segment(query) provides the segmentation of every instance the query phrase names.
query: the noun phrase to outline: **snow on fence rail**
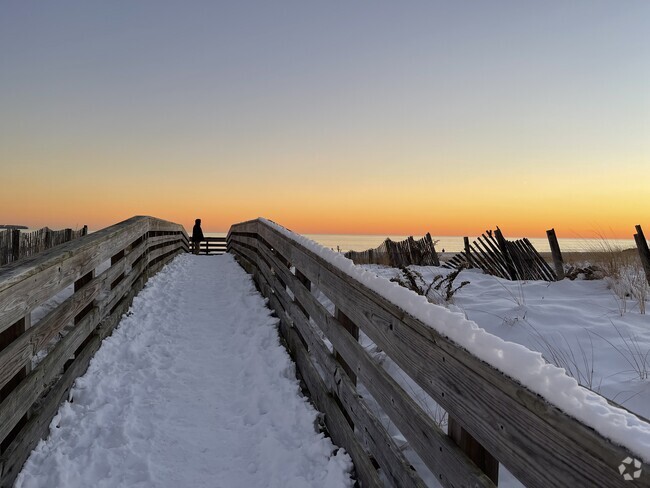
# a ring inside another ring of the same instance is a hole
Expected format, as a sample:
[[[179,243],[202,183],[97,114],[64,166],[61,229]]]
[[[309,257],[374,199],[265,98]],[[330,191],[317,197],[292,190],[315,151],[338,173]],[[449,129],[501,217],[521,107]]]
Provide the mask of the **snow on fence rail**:
[[[345,447],[353,459],[362,486],[382,486],[374,462],[378,464],[392,486],[424,486],[421,475],[411,465],[355,384],[359,381],[443,486],[496,486],[500,462],[527,487],[613,487],[650,486],[650,471],[645,464],[641,476],[628,481],[620,467],[627,458],[650,462],[650,423],[581,387],[559,369],[544,363],[541,355],[486,333],[464,317],[432,304],[405,289],[358,268],[347,259],[263,219],[233,225],[228,235],[228,249],[254,278],[280,319],[280,328],[317,408],[325,413],[325,421],[334,442]],[[436,423],[386,371],[358,344],[359,328],[452,417],[449,434],[440,430]],[[332,315],[312,293],[312,285],[329,298],[336,308]],[[332,352],[322,338],[323,334],[334,348]]]
[[[0,230],[0,266],[16,261],[22,258],[34,255],[56,246],[87,235],[88,231],[87,225],[79,230],[65,229],[56,231],[52,230],[47,227],[31,232],[22,232],[18,229],[14,229]]]
[[[135,295],[158,270],[178,253],[188,251],[188,238],[184,228],[180,225],[150,217],[134,217],[125,221],[37,255],[0,268],[0,488],[11,487],[22,465],[39,440],[47,435],[50,422],[76,378],[85,372],[90,360],[104,338],[108,336],[128,309]],[[74,289],[72,294],[35,323],[31,323],[32,311],[58,296],[71,285]],[[49,351],[33,369],[32,360],[36,354]]]

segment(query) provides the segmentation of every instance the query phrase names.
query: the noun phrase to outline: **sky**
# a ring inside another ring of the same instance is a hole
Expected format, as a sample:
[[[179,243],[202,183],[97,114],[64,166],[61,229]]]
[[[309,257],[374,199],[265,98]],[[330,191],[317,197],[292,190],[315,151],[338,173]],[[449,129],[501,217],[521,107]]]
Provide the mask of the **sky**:
[[[553,226],[561,238],[594,234],[630,238],[635,224],[650,225],[650,1],[415,1],[411,2],[355,1],[70,1],[45,2],[0,0],[0,224],[100,229],[135,215],[151,215],[190,226],[200,217],[206,232],[226,231],[231,224],[263,216],[301,233],[476,235],[498,225],[506,235],[537,237]]]

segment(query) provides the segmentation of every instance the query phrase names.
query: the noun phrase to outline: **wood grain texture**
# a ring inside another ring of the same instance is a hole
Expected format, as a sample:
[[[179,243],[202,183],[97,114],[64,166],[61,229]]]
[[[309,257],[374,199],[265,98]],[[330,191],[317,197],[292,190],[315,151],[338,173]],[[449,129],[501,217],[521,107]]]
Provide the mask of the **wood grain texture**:
[[[147,231],[147,220],[130,220],[124,222],[77,240],[57,247],[32,258],[25,259],[16,264],[0,268],[0,332],[9,324],[28,313],[82,276],[91,271],[127,246]]]
[[[146,217],[137,217],[116,225],[73,243],[60,246],[55,250],[0,271],[0,303],[7,306],[0,316],[2,320],[12,319],[17,310],[30,309],[46,300],[68,285],[75,283],[75,293],[33,326],[16,337],[0,353],[0,384],[5,384],[12,374],[29,363],[33,354],[44,346],[65,327],[70,330],[32,371],[10,391],[0,404],[0,441],[11,443],[2,456],[2,484],[10,484],[29,452],[44,433],[62,397],[76,376],[85,369],[92,353],[87,353],[89,344],[94,344],[109,335],[146,281],[179,253],[187,252],[182,227],[171,223]],[[28,423],[22,427],[15,439],[7,438],[27,412],[33,413]],[[111,266],[100,275],[94,278],[94,268],[110,258]],[[157,233],[147,239],[151,224]],[[60,375],[66,365],[65,374]]]
[[[324,308],[298,281],[270,252],[266,246],[259,244],[258,249],[262,257],[273,266],[275,273],[279,274],[328,339],[345,360],[361,381],[419,455],[444,486],[493,486],[489,479],[476,468],[468,458],[447,436],[383,368],[375,363],[351,334],[346,331],[343,325]],[[286,292],[275,286],[275,293],[280,299]],[[291,313],[295,324],[302,324],[296,314]],[[255,241],[247,237],[240,237],[250,245]],[[258,263],[259,268],[264,272],[265,263]],[[243,252],[251,253],[250,249]]]
[[[634,235],[635,242],[637,246],[638,251],[647,279],[649,285],[650,283],[650,251],[643,231],[641,225],[636,225],[635,228],[637,232]]]
[[[265,262],[258,260],[258,268],[266,278],[268,283],[272,283],[273,292],[270,297],[270,303],[273,309],[299,332],[301,338],[307,345],[307,349],[313,361],[325,374],[322,378],[330,392],[336,393],[347,415],[354,422],[357,434],[361,434],[367,449],[384,469],[386,475],[394,486],[424,486],[422,481],[408,461],[404,457],[402,452],[363,399],[357,392],[355,386],[347,375],[341,371],[334,357],[298,305],[296,301],[292,301],[286,291],[281,288],[279,280],[273,275]],[[408,413],[402,417],[409,417]],[[288,282],[290,277],[285,276]]]
[[[464,428],[502,462],[521,481],[528,486],[628,486],[617,471],[620,460],[634,454],[614,444],[592,429],[571,418],[546,401],[490,366],[484,363],[385,299],[274,229],[258,222],[258,234],[284,256],[316,286],[323,291],[383,350],[428,393],[462,424]],[[646,473],[637,482],[639,486],[650,486]],[[231,235],[240,229],[236,226],[231,231]],[[248,229],[254,228],[255,224],[247,223]]]
[[[353,461],[361,487],[381,487],[382,483],[376,470],[366,453],[360,445],[353,431],[348,425],[342,413],[330,395],[325,385],[304,348],[301,341],[286,320],[280,319],[280,328],[283,335],[287,340],[290,352],[310,393],[310,397],[318,410],[324,412],[326,425],[334,443],[345,446]],[[271,288],[259,272],[254,276],[263,295],[268,298],[272,296]]]
[[[23,428],[16,439],[0,457],[0,488],[11,488],[24,463],[40,439],[47,436],[51,419],[56,415],[60,403],[66,399],[69,391],[75,379],[85,372],[92,356],[98,348],[100,342],[99,338],[95,338],[86,345],[81,353],[61,377],[55,386],[47,395],[38,409]]]

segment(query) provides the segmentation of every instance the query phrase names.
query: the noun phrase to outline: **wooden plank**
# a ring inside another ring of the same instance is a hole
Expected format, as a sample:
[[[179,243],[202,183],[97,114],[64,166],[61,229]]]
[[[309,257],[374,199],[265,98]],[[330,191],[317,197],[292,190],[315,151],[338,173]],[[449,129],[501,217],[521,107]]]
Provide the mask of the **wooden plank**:
[[[502,268],[501,264],[496,255],[492,254],[486,244],[483,244],[480,237],[470,245],[470,248],[473,252],[473,258],[475,263],[478,263],[480,268],[486,273],[495,276],[507,279],[507,272]]]
[[[39,440],[46,436],[49,431],[49,423],[56,413],[61,402],[65,400],[74,381],[77,377],[85,372],[92,356],[99,346],[99,340],[96,338],[87,345],[82,353],[66,371],[56,385],[48,394],[39,408],[21,431],[16,439],[0,457],[0,488],[11,488],[24,463]]]
[[[181,234],[175,235],[165,235],[149,237],[147,238],[148,242],[150,248],[165,243],[171,244],[174,243],[179,243],[182,239]]]
[[[557,281],[557,276],[551,269],[549,265],[539,254],[530,242],[526,238],[517,241],[517,243],[530,261],[530,266],[534,271],[534,275],[539,279],[546,281]]]
[[[505,239],[501,233],[498,227],[494,232],[495,239],[499,250],[498,256],[502,265],[505,269],[506,273],[506,279],[513,280],[513,281],[518,279],[517,270],[514,266],[512,260],[508,251],[508,247]],[[490,239],[485,239],[488,244],[490,243]]]
[[[484,236],[480,236],[470,244],[470,249],[473,253],[472,256],[474,260],[484,272],[493,275],[502,277],[507,274],[501,262],[499,255],[491,251],[487,241],[483,241]]]
[[[529,254],[527,250],[521,248],[521,241],[510,241],[506,240],[506,245],[512,262],[516,270],[516,275],[520,281],[521,280],[540,279],[536,272],[537,264]]]
[[[527,238],[523,238],[522,241],[526,246],[532,253],[539,264],[544,273],[548,277],[548,281],[555,281],[557,278],[554,272],[549,265],[541,256]]]
[[[635,241],[644,270],[647,278],[648,284],[650,284],[650,250],[643,232],[641,225],[636,225],[635,228],[637,232],[634,236]]]
[[[0,334],[0,357],[5,355],[8,348],[11,352],[13,342],[23,334],[30,325],[30,317],[26,316],[19,320]],[[26,363],[22,363],[7,371],[0,371],[0,377],[4,378],[0,385],[0,401],[2,401],[8,394],[25,376],[27,373]]]
[[[32,258],[28,258],[15,265],[11,264],[0,268],[0,332],[66,287],[95,268],[135,240],[147,230],[147,220],[129,220],[85,237],[62,245]]]
[[[464,246],[465,258],[467,263],[469,267],[474,267],[472,259],[471,254],[469,239],[466,235],[465,237],[463,237],[464,242]]]
[[[344,331],[345,330],[356,342],[359,338],[359,329],[350,318],[337,307],[335,310],[335,315],[336,319]],[[335,350],[335,358],[341,365],[350,378],[351,382],[356,385],[357,379],[355,372],[342,356]]]
[[[280,274],[294,294],[307,310],[316,323],[347,362],[376,400],[412,445],[414,449],[432,471],[437,475],[444,486],[493,486],[489,479],[478,470],[460,450],[434,423],[415,402],[385,371],[370,358],[358,342],[345,330],[343,325],[334,317],[309,293],[297,285],[296,279],[277,263],[276,259],[262,243],[257,247],[262,256],[273,265],[276,272]],[[294,321],[302,331],[305,326],[300,328],[301,320],[293,313]],[[276,288],[276,296],[282,299],[284,293]],[[259,268],[264,270],[265,263],[259,262]],[[250,242],[252,238],[242,238]]]
[[[149,263],[146,259],[142,259],[135,265],[119,284],[109,291],[101,299],[97,301],[97,307],[99,308],[100,314],[103,317],[111,313],[113,309],[130,291],[133,285],[145,272]]]
[[[375,468],[365,452],[358,442],[353,431],[348,425],[337,404],[328,393],[327,389],[316,369],[313,365],[300,340],[293,340],[291,346],[290,352],[310,393],[310,397],[318,410],[325,413],[325,423],[334,443],[345,447],[353,460],[359,481],[363,487],[381,487],[382,483]],[[280,327],[284,337],[291,337],[289,324],[280,320]],[[265,286],[261,286],[262,290],[267,290],[271,287],[265,282]],[[268,293],[264,294],[267,298],[272,294]],[[257,275],[262,279],[261,275]]]
[[[350,455],[353,461],[357,477],[362,487],[382,487],[383,485],[375,468],[368,455],[358,441],[353,430],[349,427],[343,414],[332,397],[328,395],[327,389],[300,341],[294,332],[281,321],[281,328],[285,337],[289,338],[291,351],[301,376],[305,381],[311,398],[318,409],[325,413],[325,424],[335,444],[343,446]]]
[[[57,376],[65,363],[84,342],[89,335],[98,325],[101,317],[106,315],[113,307],[117,308],[110,317],[121,318],[122,314],[114,315],[131,301],[136,292],[142,287],[147,278],[143,273],[147,266],[147,260],[140,259],[135,267],[130,266],[141,254],[147,241],[142,241],[123,258],[99,276],[91,280],[81,288],[61,306],[49,314],[31,330],[23,335],[39,344],[47,340],[63,321],[68,321],[103,288],[128,267],[130,271],[126,278],[105,297],[62,339],[38,366],[7,398],[0,406],[0,439],[4,439],[17,423],[23,413],[27,411],[47,387]],[[151,269],[149,274],[155,273],[173,254]]]
[[[146,219],[149,224],[148,226],[150,231],[176,231],[180,232],[187,238],[187,233],[182,225],[176,223],[153,217],[149,216],[136,216],[135,219]]]
[[[12,392],[15,401],[20,399],[15,397],[20,393],[34,395],[34,389],[30,386],[42,386],[50,382],[46,379],[60,369],[57,365],[68,359],[65,352],[75,348],[74,344],[83,342],[84,330],[97,330],[97,336],[87,343],[83,349],[43,401],[28,423],[21,431],[16,439],[0,457],[0,488],[11,487],[24,462],[40,439],[46,437],[51,419],[56,413],[60,404],[64,399],[75,378],[84,373],[90,360],[99,346],[101,340],[109,335],[128,309],[134,297],[143,287],[146,279],[142,276],[136,283],[126,299],[111,315],[102,321],[96,329],[94,324],[98,314],[94,311],[91,316],[87,316],[71,333],[65,336],[60,343],[68,342],[57,351],[47,356],[37,369],[45,376],[39,376],[36,369],[28,378],[32,384],[21,383],[19,391]],[[10,410],[4,401],[0,407],[0,429],[6,428],[4,420]],[[32,403],[27,400],[23,399],[23,404]],[[4,437],[0,431],[0,439]],[[21,404],[17,401],[13,404]],[[35,377],[38,381],[34,382]]]
[[[75,351],[95,328],[99,322],[99,315],[97,311],[93,311],[78,324],[65,336],[43,360],[0,404],[0,439],[5,439],[22,417],[53,381],[59,376],[65,362],[73,355]]]
[[[162,247],[158,248],[152,251],[148,251],[148,262],[151,262],[160,257],[171,252],[174,252],[181,247],[176,244],[178,243],[170,243]]]
[[[336,393],[347,414],[356,426],[356,432],[361,432],[367,449],[384,469],[384,473],[394,487],[413,487],[424,488],[425,484],[404,456],[401,450],[376,417],[356,390],[349,377],[345,374],[340,374],[336,361],[323,342],[316,334],[305,318],[298,314],[295,308],[291,309],[290,305],[282,305],[282,300],[286,304],[290,301],[287,293],[274,285],[275,293],[270,295],[270,303],[272,307],[281,317],[285,316],[287,323],[293,323],[299,331],[301,337],[307,344],[310,357],[325,373],[323,380],[328,389]],[[284,338],[290,345],[295,339],[290,334]]]
[[[629,453],[586,426],[570,418],[548,403],[490,366],[482,362],[364,286],[322,260],[296,242],[283,242],[286,238],[273,229],[262,225],[259,232],[273,246],[291,254],[289,258],[306,276],[329,296],[337,299],[337,304],[380,347],[428,393],[463,423],[463,427],[482,443],[523,482],[531,486],[569,486],[587,482],[597,486],[624,486],[617,469],[618,463]]]
[[[486,231],[486,233],[481,236],[485,244],[487,251],[499,265],[503,271],[502,277],[509,280],[512,279],[511,276],[506,256],[504,256],[501,250],[501,246],[492,231]]]
[[[16,229],[11,230],[12,242],[12,257],[11,261],[17,261],[20,257],[20,230]]]
[[[67,324],[97,296],[101,288],[102,280],[98,279],[84,289],[68,298],[58,307],[50,312],[39,322],[13,341],[8,347],[0,351],[0,388],[7,384],[11,378],[27,364],[35,353],[39,351],[57,335],[63,328]]]
[[[498,460],[493,456],[475,439],[462,426],[454,417],[448,415],[448,435],[459,447],[494,484],[495,486],[498,484],[499,464]]]

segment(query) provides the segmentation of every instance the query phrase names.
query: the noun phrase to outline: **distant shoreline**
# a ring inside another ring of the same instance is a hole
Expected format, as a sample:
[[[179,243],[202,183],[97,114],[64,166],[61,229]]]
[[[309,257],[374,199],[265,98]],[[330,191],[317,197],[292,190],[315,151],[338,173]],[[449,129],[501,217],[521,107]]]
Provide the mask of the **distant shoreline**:
[[[16,225],[2,224],[4,225],[0,225],[0,229],[9,230],[25,230],[30,228],[27,226],[20,225]]]

